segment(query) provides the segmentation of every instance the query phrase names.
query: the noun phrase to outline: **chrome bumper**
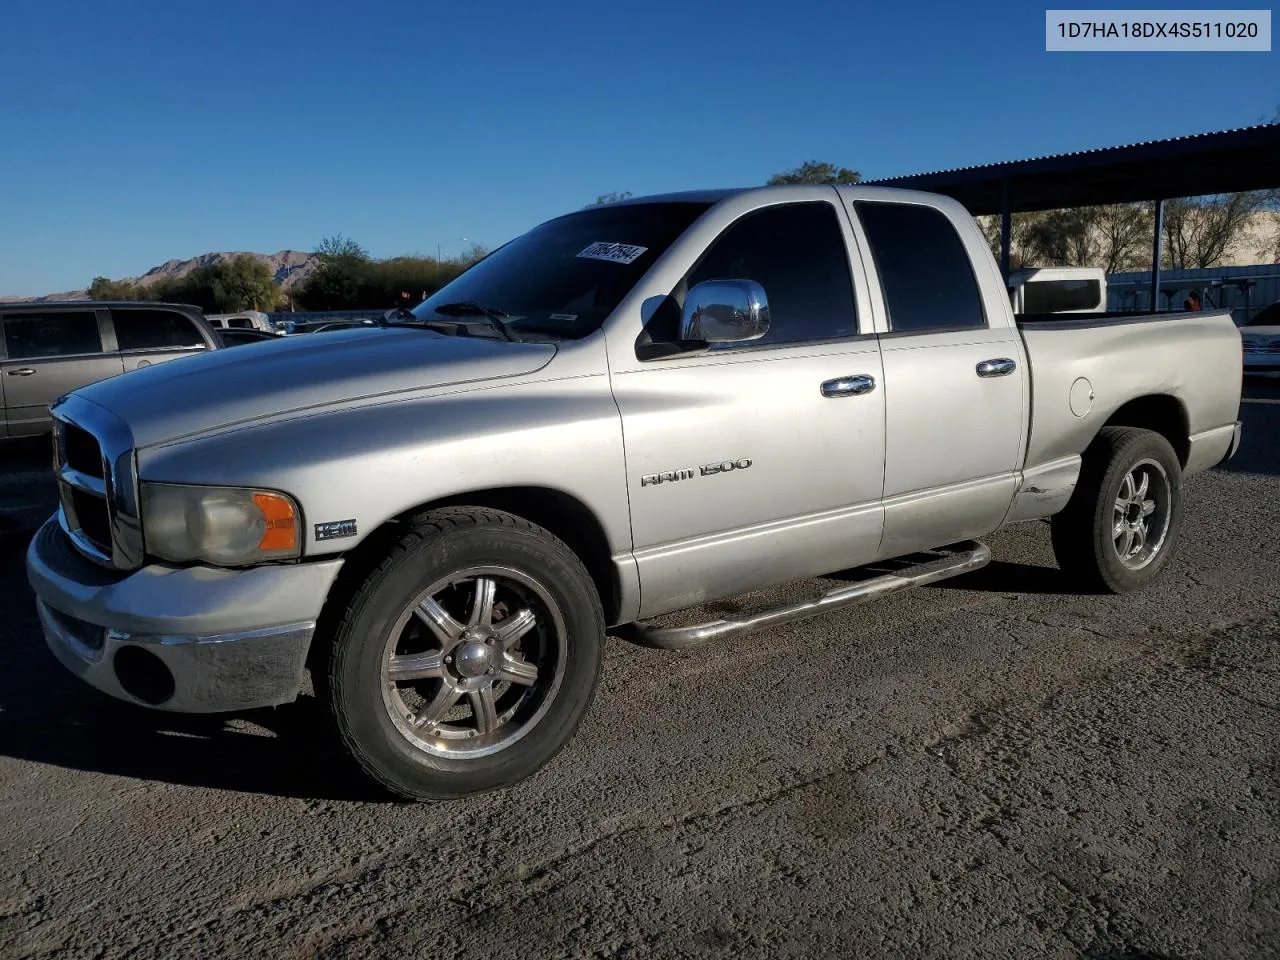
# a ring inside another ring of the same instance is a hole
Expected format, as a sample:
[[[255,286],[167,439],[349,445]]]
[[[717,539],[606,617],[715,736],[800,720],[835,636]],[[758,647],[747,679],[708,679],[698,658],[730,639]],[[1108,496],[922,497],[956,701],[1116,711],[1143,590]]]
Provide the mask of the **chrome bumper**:
[[[342,560],[230,570],[149,566],[121,578],[77,554],[53,519],[32,538],[26,560],[28,578],[36,594],[38,611],[47,644],[61,663],[92,686],[122,700],[169,711],[199,713],[234,711],[291,702],[300,691],[306,657],[317,619]]]

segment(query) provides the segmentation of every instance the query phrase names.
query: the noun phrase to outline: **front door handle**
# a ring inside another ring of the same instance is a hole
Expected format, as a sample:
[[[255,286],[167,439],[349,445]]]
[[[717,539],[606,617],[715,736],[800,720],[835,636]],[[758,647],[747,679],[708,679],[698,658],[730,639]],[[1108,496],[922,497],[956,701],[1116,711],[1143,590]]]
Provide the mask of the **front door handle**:
[[[830,398],[865,394],[875,390],[875,379],[868,374],[836,378],[821,383],[822,396]]]
[[[977,364],[976,369],[977,375],[982,378],[988,378],[1008,375],[1014,372],[1016,365],[1015,360],[1008,358],[999,358],[984,361]]]
[[[34,375],[37,371],[33,368],[20,368],[16,369],[7,370],[7,374],[11,376],[20,376],[24,377]]]

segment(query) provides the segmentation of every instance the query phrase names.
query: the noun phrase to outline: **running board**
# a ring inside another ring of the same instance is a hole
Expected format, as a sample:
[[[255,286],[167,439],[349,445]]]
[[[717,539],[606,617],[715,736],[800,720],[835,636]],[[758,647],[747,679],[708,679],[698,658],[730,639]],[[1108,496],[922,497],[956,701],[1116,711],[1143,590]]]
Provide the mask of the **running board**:
[[[646,646],[672,650],[682,650],[704,645],[712,641],[786,624],[875,599],[907,588],[925,585],[981,569],[991,561],[991,550],[978,541],[964,541],[932,552],[945,554],[938,558],[907,566],[900,570],[875,576],[848,586],[830,590],[816,598],[799,603],[776,606],[748,616],[734,619],[720,619],[683,627],[663,627],[640,621],[617,629],[616,634]]]

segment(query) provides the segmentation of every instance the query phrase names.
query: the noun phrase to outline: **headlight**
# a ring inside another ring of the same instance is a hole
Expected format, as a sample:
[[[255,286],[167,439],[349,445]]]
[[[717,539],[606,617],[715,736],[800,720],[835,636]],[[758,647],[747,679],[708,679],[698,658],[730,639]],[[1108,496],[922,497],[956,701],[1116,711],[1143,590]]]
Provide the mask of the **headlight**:
[[[174,562],[200,561],[223,566],[239,566],[267,560],[295,558],[300,554],[300,512],[293,499],[280,492],[245,488],[209,487],[143,482],[141,486],[142,526],[147,554]]]

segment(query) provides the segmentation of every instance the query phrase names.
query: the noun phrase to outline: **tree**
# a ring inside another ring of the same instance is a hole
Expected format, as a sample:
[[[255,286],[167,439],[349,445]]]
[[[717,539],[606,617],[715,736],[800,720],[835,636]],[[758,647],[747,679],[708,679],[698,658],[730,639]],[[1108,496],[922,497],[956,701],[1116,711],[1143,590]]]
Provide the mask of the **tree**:
[[[1011,265],[1023,267],[1042,266],[1100,266],[1109,273],[1143,267],[1146,263],[1146,247],[1150,240],[1151,210],[1148,204],[1113,204],[1093,207],[1018,213],[1011,217]],[[998,258],[1000,251],[1000,218],[996,216],[978,218],[994,257]]]
[[[295,300],[306,310],[386,309],[401,302],[400,293],[408,293],[414,303],[434,293],[488,253],[484,248],[474,244],[459,256],[447,258],[404,256],[375,261],[358,243],[336,235],[323,239],[315,252],[320,263],[295,292]]]
[[[790,171],[776,174],[767,181],[767,185],[794,184],[854,184],[860,182],[861,177],[859,172],[843,167],[838,167],[830,163],[814,161],[808,161]]]
[[[1042,212],[1031,212],[1011,215],[1010,255],[1010,267],[1030,265],[1035,258],[1027,255],[1032,243],[1031,238],[1047,215]],[[978,217],[978,219],[993,256],[998,262],[1000,255],[1001,233],[1001,218],[997,216]]]
[[[323,237],[313,254],[323,261],[365,262],[369,260],[369,256],[366,250],[354,240],[345,237],[340,233]]]
[[[1219,265],[1236,250],[1244,239],[1251,221],[1275,202],[1274,191],[1252,191],[1246,192],[1166,201],[1163,212],[1165,266],[1172,268],[1203,268]]]
[[[1023,261],[1040,266],[1100,266],[1109,273],[1142,265],[1145,246],[1150,237],[1151,213],[1145,204],[1112,204],[1051,211],[1046,213],[1029,226],[1025,241]]]
[[[308,310],[328,310],[349,309],[360,300],[362,292],[367,288],[371,262],[367,251],[353,240],[336,234],[322,238],[314,253],[319,263],[295,295],[298,303]]]
[[[241,255],[233,258],[193,269],[180,277],[155,285],[152,289],[158,299],[195,305],[207,313],[230,313],[250,310],[273,311],[283,302],[283,294],[270,269],[264,262],[253,256]]]
[[[98,301],[127,300],[155,300],[154,290],[125,280],[115,281],[100,276],[94,278],[88,289],[89,299]]]
[[[1153,212],[1150,204],[1130,204],[1117,204],[1094,208],[1098,212],[1095,228],[1099,235],[1098,241],[1100,248],[1095,262],[1086,265],[1101,266],[1109,273],[1142,268],[1151,264],[1148,250],[1152,236]]]
[[[586,205],[583,209],[624,200],[629,198],[633,195],[630,191],[616,192],[616,191],[598,196],[593,202]]]

